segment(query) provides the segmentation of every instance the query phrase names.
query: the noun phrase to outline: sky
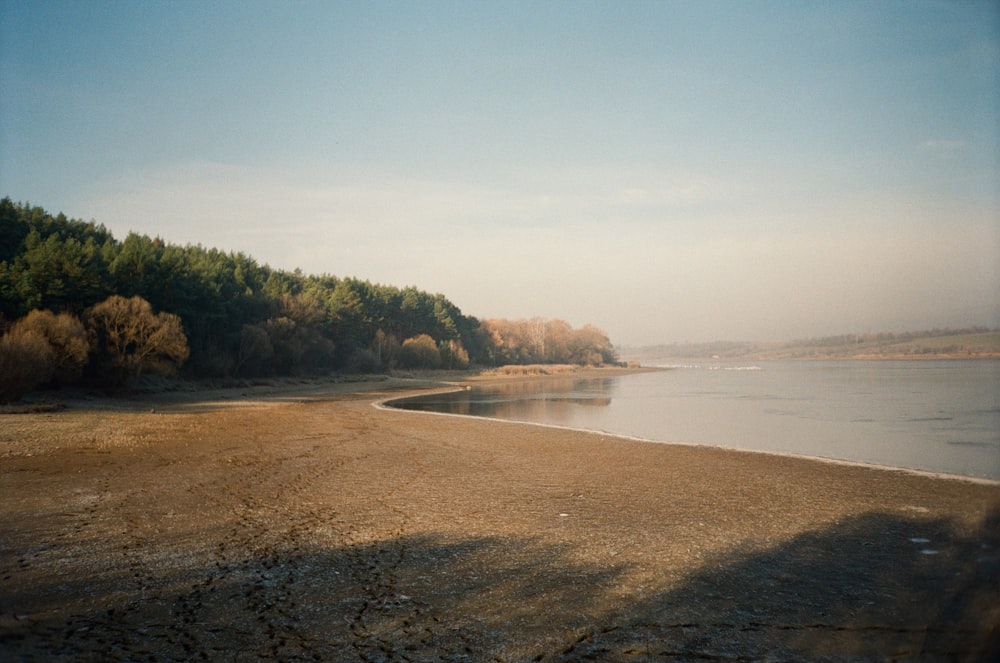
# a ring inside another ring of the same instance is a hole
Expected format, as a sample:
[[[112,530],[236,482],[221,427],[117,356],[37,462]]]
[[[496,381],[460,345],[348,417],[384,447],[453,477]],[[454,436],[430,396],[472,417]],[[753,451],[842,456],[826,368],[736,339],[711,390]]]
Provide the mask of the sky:
[[[2,0],[0,9],[0,196],[105,225],[120,240],[132,231],[176,242],[241,251],[275,268],[341,276],[442,293],[470,316],[563,318],[575,326],[594,323],[620,345],[719,340],[777,340],[871,331],[897,331],[1000,323],[1000,2],[904,1],[412,2]]]

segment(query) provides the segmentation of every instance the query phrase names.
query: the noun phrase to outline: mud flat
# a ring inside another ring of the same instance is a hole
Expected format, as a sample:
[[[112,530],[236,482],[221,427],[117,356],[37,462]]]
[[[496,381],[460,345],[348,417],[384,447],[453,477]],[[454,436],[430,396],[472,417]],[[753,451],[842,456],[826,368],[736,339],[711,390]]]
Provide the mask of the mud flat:
[[[1000,485],[709,448],[644,443],[569,430],[378,409],[371,403],[400,393],[406,382],[380,382],[255,392],[223,392],[121,402],[77,402],[58,412],[0,416],[0,660],[117,660],[620,661],[772,658],[776,660],[997,659],[1000,650]]]

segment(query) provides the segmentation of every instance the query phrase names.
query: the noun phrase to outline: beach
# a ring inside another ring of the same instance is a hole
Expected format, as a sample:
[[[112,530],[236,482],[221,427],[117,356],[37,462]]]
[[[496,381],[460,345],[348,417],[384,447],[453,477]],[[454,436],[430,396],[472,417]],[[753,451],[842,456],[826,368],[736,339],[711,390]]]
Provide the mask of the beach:
[[[0,416],[0,660],[630,661],[661,660],[984,660],[1000,658],[1000,484],[757,453],[643,442],[557,428],[384,409],[373,404],[433,385],[416,381],[386,380],[72,402],[65,410]]]

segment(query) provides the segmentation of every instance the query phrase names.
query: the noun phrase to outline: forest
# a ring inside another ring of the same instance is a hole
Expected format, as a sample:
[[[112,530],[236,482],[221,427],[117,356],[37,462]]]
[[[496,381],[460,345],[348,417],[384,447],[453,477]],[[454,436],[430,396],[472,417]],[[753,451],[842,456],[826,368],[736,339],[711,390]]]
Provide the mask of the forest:
[[[191,379],[239,378],[381,372],[394,369],[431,368],[460,369],[516,363],[562,363],[597,365],[616,362],[616,353],[605,332],[588,325],[577,329],[560,320],[481,320],[465,314],[443,295],[349,278],[274,269],[244,254],[193,245],[180,246],[133,232],[119,241],[101,224],[73,219],[6,198],[0,201],[0,383],[0,400],[16,398],[35,386],[57,386],[78,383],[120,386],[146,373],[178,374]]]

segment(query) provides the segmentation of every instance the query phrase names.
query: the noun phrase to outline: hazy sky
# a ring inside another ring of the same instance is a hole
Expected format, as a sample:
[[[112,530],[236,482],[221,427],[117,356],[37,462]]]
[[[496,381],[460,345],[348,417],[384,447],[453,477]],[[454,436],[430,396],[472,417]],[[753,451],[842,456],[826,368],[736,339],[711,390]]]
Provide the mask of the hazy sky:
[[[0,15],[0,195],[106,225],[120,240],[130,231],[246,253],[274,267],[346,276],[443,293],[468,314],[483,317],[559,317],[577,325],[593,322],[620,344],[726,339],[753,340],[975,324],[1000,326],[1000,5],[993,1],[583,2],[140,2],[2,0]]]

